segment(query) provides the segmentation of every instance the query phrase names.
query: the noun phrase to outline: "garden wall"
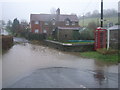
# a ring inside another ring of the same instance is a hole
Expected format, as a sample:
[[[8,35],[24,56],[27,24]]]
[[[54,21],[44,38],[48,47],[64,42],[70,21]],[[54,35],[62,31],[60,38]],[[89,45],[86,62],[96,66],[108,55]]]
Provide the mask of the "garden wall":
[[[77,45],[65,45],[61,43],[57,42],[52,42],[47,40],[43,42],[45,43],[44,44],[52,48],[53,48],[64,51],[73,52],[80,52],[89,51],[93,51],[94,49],[94,45],[92,44],[83,44],[79,45],[81,44]]]

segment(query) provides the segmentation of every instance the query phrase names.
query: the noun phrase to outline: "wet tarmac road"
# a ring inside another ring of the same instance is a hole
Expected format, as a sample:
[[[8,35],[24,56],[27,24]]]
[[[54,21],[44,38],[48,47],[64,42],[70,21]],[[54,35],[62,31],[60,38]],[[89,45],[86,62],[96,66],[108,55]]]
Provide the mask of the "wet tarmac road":
[[[116,77],[118,75],[114,74],[105,74],[107,76],[104,76],[104,74],[99,74],[102,72],[100,71],[97,72],[99,73],[88,71],[82,71],[78,69],[73,68],[59,67],[54,67],[52,68],[46,68],[37,70],[30,75],[25,77],[17,82],[15,84],[10,87],[13,88],[22,88],[20,87],[25,88],[105,88],[110,87],[108,88],[113,88],[117,87],[117,84],[116,83],[118,80],[114,78],[110,78],[112,77]]]
[[[73,53],[63,52],[43,46],[30,44],[25,42],[23,43],[15,44],[13,47],[4,54],[3,55],[2,66],[3,64],[3,88],[16,88],[14,87],[23,88],[49,88],[80,88],[107,88],[117,88],[118,86],[118,65],[113,65],[100,62],[96,60],[90,59],[81,58],[78,54],[79,53]]]

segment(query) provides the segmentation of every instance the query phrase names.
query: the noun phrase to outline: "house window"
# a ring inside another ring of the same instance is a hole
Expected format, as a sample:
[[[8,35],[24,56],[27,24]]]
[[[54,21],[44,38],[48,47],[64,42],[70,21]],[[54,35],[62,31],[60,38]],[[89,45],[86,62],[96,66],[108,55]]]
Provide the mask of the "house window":
[[[75,22],[72,22],[72,26],[76,25],[75,24]]]
[[[34,33],[35,31],[35,33],[39,33],[39,29],[35,29]]]
[[[35,21],[35,24],[39,24],[39,21]]]
[[[48,22],[45,22],[44,25],[48,25]]]
[[[52,26],[53,25],[55,25],[55,18],[51,19]]]
[[[68,21],[66,21],[66,25],[69,25],[71,23]]]
[[[47,33],[47,29],[46,31],[44,28],[43,33]]]
[[[55,21],[54,22],[53,20],[52,25],[55,25]]]

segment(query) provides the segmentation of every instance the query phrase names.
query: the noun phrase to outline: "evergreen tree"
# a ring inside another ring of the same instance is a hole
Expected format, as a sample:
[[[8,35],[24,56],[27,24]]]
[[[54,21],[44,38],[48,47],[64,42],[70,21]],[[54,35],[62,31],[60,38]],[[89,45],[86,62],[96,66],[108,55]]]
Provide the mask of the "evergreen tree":
[[[13,35],[14,34],[18,34],[20,30],[20,28],[19,19],[18,21],[16,17],[13,21],[12,28]]]
[[[6,29],[10,31],[12,30],[12,21],[10,19],[7,23]]]

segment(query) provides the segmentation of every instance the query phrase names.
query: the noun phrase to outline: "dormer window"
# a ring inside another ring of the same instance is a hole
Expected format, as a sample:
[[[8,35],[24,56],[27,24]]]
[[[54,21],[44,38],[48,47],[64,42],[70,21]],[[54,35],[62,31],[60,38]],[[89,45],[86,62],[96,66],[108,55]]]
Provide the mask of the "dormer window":
[[[35,24],[39,24],[39,21],[35,21]]]
[[[52,25],[55,25],[55,18],[53,18],[52,21]]]
[[[72,22],[72,26],[76,25],[75,24],[75,22]]]
[[[66,23],[66,25],[70,25],[70,21],[67,20]]]
[[[65,25],[68,25],[66,26],[70,25],[70,20],[71,19],[67,18],[65,20]]]

